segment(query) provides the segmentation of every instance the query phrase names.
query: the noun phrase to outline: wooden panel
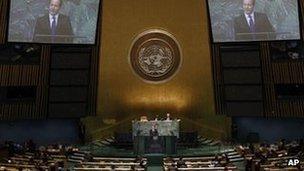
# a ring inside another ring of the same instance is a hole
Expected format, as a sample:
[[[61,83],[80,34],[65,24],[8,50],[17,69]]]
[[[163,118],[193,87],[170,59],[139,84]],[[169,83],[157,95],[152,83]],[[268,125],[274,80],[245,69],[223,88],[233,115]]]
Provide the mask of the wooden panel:
[[[302,39],[304,36],[304,30],[303,23],[304,9],[304,4],[303,0],[299,0],[300,8],[300,12],[301,12],[300,16],[300,20],[303,20],[299,22],[301,23],[302,21],[302,25],[301,29],[302,33],[301,31],[302,35]]]
[[[15,120],[16,118],[21,119],[25,119],[29,117],[32,113],[34,111],[35,105],[32,103],[27,103],[19,104],[21,103],[18,103],[14,104],[0,104],[0,114],[1,120]]]
[[[47,112],[49,74],[50,46],[43,46],[42,51],[40,63],[39,65],[0,65],[0,86],[37,86],[36,95],[36,99],[34,103],[21,102],[17,103],[8,103],[0,104],[0,120],[5,120],[28,119],[37,119],[46,118],[48,113]]]
[[[258,85],[232,85],[230,86],[226,85],[225,88],[225,100],[232,101],[253,101],[251,100],[258,101],[256,100],[262,101],[262,86]]]
[[[104,12],[100,11],[100,17],[99,15],[97,30],[99,30],[96,35],[97,36],[96,45],[96,46],[92,48],[91,58],[90,71],[90,82],[88,90],[88,111],[88,115],[97,115],[96,110],[97,112],[97,97],[98,77],[99,65],[99,61],[101,57],[101,52],[100,54],[99,49],[101,49],[102,42],[101,41],[101,31],[100,31],[102,28],[102,13]],[[100,8],[100,10],[104,9],[102,8]]]
[[[264,100],[264,113],[266,116],[270,116],[273,115],[273,109],[275,104],[273,102],[274,99],[272,98],[275,97],[271,95],[274,90],[273,83],[272,81],[273,77],[271,67],[271,62],[270,57],[269,48],[267,43],[261,43],[261,61],[262,69],[263,77],[262,75],[263,80],[264,92],[265,93]]]
[[[39,65],[0,65],[0,86],[9,86],[28,85],[37,85],[38,81],[37,79],[39,75]],[[36,79],[29,79],[31,78],[35,78]]]
[[[222,62],[223,67],[260,67],[259,50],[249,51],[241,51],[225,52],[221,52],[221,56]]]
[[[90,83],[88,89],[88,115],[96,115],[97,101],[97,95],[98,77],[98,70],[100,57],[99,54],[99,43],[98,44],[97,46],[92,48],[91,62],[90,75]],[[98,40],[97,42],[100,42],[98,38]]]
[[[229,116],[262,116],[263,112],[263,106],[262,101],[257,101],[255,102],[228,102],[226,103],[227,109],[227,114],[229,114]]]
[[[52,102],[86,102],[87,98],[87,87],[76,87],[70,86],[72,87],[50,87],[49,101]]]
[[[227,84],[261,84],[261,72],[260,68],[234,68],[232,69],[225,69],[223,70],[224,78],[224,83]]]
[[[303,109],[304,99],[289,99],[291,100],[286,99],[284,100],[276,98],[275,84],[304,84],[304,62],[296,60],[292,61],[291,60],[281,61],[276,61],[271,59],[270,50],[268,43],[262,43],[261,48],[262,46],[262,59],[261,57],[263,72],[263,77],[265,98],[264,102],[265,116],[268,117],[304,117],[304,107]]]
[[[57,50],[56,49],[52,50],[52,65],[51,63],[52,69],[68,69],[66,68],[73,69],[88,69],[90,66],[90,51],[88,52],[69,52],[69,50],[67,47],[65,52],[53,52]],[[78,49],[81,50],[81,48]]]
[[[7,22],[7,16],[8,4],[8,0],[1,0],[0,3],[0,43],[5,43],[6,36]]]
[[[70,86],[77,85],[75,86],[84,85],[82,86],[88,85],[89,81],[89,71],[87,70],[51,70],[50,77],[50,85],[55,86]]]
[[[215,103],[216,111],[217,114],[225,114],[224,91],[224,80],[222,74],[222,68],[220,54],[220,46],[218,45],[213,45],[212,58],[213,68],[212,66],[213,72],[214,90]]]
[[[302,84],[304,83],[304,62],[302,61],[290,61],[288,62],[283,62],[285,63],[280,62],[276,63],[275,62],[272,64],[273,68],[274,76],[274,83],[278,83],[293,84],[295,83]]]
[[[87,109],[87,105],[86,103],[82,103],[78,102],[80,103],[50,103],[49,106],[49,112],[51,117],[52,115],[52,118],[73,118],[84,117],[86,114]]]

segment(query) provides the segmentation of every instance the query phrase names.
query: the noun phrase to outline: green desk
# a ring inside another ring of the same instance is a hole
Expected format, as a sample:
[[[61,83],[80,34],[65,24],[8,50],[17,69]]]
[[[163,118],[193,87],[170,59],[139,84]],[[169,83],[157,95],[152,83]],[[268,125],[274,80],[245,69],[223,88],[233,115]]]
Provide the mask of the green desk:
[[[136,155],[140,155],[152,153],[162,153],[167,155],[176,154],[176,149],[177,137],[173,136],[160,136],[158,137],[157,146],[158,144],[161,149],[160,149],[155,152],[152,152],[154,151],[150,149],[152,148],[154,142],[152,141],[150,136],[138,136],[134,137],[134,145],[133,143],[134,148],[134,152]]]

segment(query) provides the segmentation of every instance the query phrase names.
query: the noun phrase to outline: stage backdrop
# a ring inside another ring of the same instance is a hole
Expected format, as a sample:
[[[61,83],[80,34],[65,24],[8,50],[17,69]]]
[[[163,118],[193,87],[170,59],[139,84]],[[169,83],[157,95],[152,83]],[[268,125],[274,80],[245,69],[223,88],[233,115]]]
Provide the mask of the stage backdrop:
[[[131,130],[131,120],[137,118],[141,115],[147,115],[150,119],[157,115],[164,118],[166,112],[170,112],[173,117],[181,119],[181,131],[188,131],[199,130],[202,134],[210,137],[227,138],[230,127],[230,120],[223,116],[216,115],[215,110],[209,35],[206,4],[203,0],[103,0],[102,33],[99,67],[99,78],[97,106],[97,117],[87,118],[84,120],[87,124],[87,130],[90,136],[94,139],[111,132],[116,131],[121,131],[126,132]],[[177,72],[172,78],[165,82],[155,84],[144,81],[133,72],[129,60],[129,54],[132,43],[137,35],[149,29],[161,29],[167,31],[175,37],[180,46],[181,54],[181,65]]]

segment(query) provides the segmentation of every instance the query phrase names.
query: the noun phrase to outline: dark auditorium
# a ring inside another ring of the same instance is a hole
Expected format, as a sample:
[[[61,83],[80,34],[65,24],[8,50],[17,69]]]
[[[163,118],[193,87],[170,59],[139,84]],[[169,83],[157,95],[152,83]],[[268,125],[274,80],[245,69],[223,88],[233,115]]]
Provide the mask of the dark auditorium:
[[[0,171],[304,171],[304,0],[0,0]]]

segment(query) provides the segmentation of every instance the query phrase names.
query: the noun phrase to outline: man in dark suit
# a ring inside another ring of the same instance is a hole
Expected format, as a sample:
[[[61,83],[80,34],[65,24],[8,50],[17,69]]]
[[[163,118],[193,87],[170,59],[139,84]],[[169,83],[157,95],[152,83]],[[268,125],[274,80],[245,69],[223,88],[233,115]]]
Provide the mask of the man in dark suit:
[[[37,19],[35,27],[34,35],[33,40],[34,42],[53,43],[70,43],[74,40],[72,38],[73,34],[73,31],[71,25],[71,23],[69,17],[59,13],[59,11],[62,5],[62,1],[60,0],[50,0],[49,7],[49,13]]]
[[[269,21],[267,15],[263,13],[254,12],[255,0],[243,0],[243,7],[244,13],[242,14],[238,17],[234,19],[234,24],[235,40],[249,41],[252,40],[271,40],[275,39],[275,31],[273,27]]]

